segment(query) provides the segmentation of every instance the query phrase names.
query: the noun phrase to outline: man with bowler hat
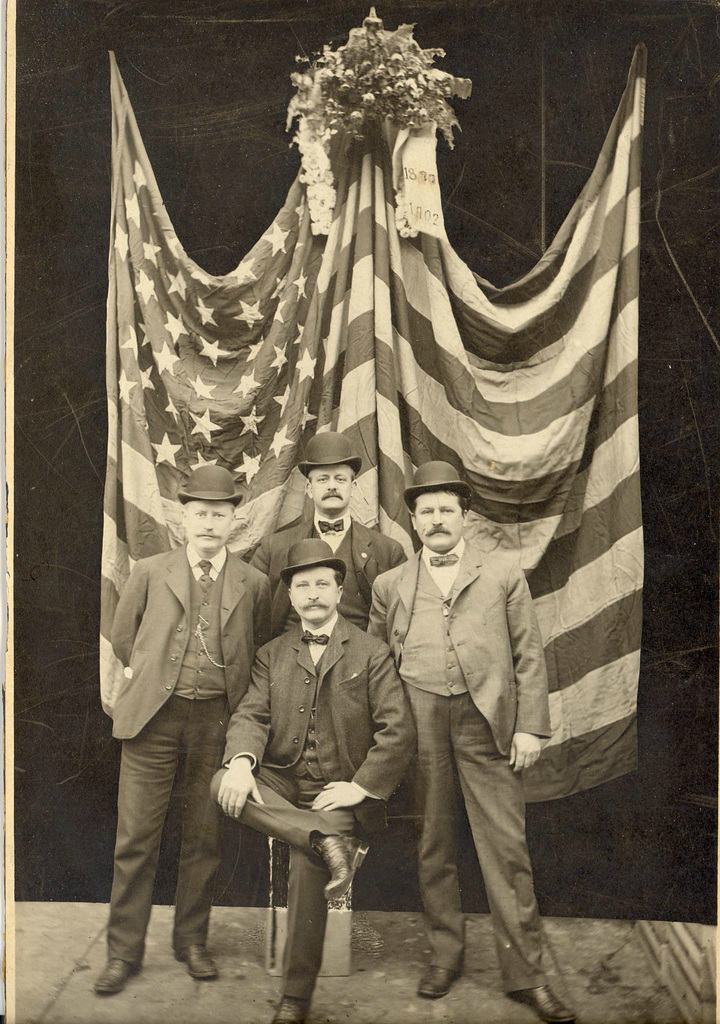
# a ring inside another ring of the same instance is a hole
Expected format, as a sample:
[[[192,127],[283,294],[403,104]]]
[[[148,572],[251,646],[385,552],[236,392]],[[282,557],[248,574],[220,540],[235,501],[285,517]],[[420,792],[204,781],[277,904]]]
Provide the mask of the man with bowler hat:
[[[248,688],[254,652],[264,641],[271,607],[268,579],[226,548],[239,500],[232,475],[224,468],[206,465],[193,471],[180,495],[187,543],[181,548],[137,561],[123,590],[114,617],[111,636],[113,648],[124,667],[125,678],[113,709],[113,735],[123,741],[118,794],[118,820],[108,934],[108,962],[94,985],[98,995],[118,994],[142,963],[160,841],[178,763],[184,754],[182,833],[173,934],[174,953],[195,979],[215,979],[217,970],[205,947],[216,870],[218,865],[222,815],[209,794],[210,782],[221,761],[227,722]]]
[[[368,832],[385,826],[385,803],[397,786],[415,750],[415,730],[409,705],[387,644],[352,625],[338,612],[347,566],[323,540],[311,538],[294,542],[279,575],[300,621],[259,650],[253,669],[250,688],[230,719],[222,768],[214,779],[212,790],[225,812],[261,832],[291,844],[288,902],[288,929],[283,968],[283,993],[272,1024],[300,1024],[305,1018],[321,962],[327,915],[327,900],[346,894],[368,845],[352,835],[357,822]]]
[[[335,554],[345,562],[347,570],[340,607],[341,615],[363,630],[367,629],[373,582],[377,575],[405,561],[404,549],[398,542],[350,518],[349,509],[356,478],[361,466],[361,458],[353,452],[349,441],[341,432],[323,432],[314,436],[307,445],[306,459],[298,465],[307,480],[306,492],[313,506],[298,518],[261,541],[252,556],[251,563],[269,577],[272,594],[272,635],[277,636],[299,620],[289,600],[287,588],[282,585],[280,575],[291,546],[300,539],[319,537],[327,542]]]
[[[419,824],[419,877],[431,953],[430,964],[421,978],[417,994],[430,999],[444,996],[463,967],[464,929],[456,859],[457,774],[487,892],[505,989],[513,998],[530,1006],[543,1021],[564,1022],[573,1018],[549,988],[541,967],[541,928],[525,834],[525,806],[521,772],[538,760],[542,738],[550,735],[548,687],[542,642],[525,576],[519,565],[485,554],[476,543],[462,539],[472,492],[450,464],[431,461],[419,467],[404,496],[422,548],[409,561],[375,580],[369,630],[389,642],[414,713],[419,741],[414,783]]]

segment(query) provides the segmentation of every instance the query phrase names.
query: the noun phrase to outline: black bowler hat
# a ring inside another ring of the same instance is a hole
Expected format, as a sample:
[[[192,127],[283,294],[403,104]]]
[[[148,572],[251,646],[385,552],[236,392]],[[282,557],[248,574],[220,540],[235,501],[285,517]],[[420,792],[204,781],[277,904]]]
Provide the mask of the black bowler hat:
[[[241,492],[236,491],[234,478],[230,472],[222,467],[211,465],[205,465],[191,471],[183,489],[178,490],[178,497],[181,503],[197,500],[212,501],[227,501],[236,505],[241,501],[243,496]]]
[[[346,573],[346,564],[341,558],[335,557],[332,549],[328,543],[318,538],[310,538],[295,542],[290,548],[288,554],[288,565],[280,571],[280,575],[284,583],[289,586],[293,575],[298,571],[320,566],[327,566],[340,572],[344,581]]]
[[[306,459],[299,463],[299,470],[307,477],[311,469],[327,466],[341,464],[350,466],[356,476],[363,462],[361,458],[353,454],[350,442],[344,434],[336,432],[323,432],[314,436],[308,443],[306,451]]]
[[[464,497],[469,501],[473,498],[473,493],[470,487],[461,479],[453,466],[443,461],[430,461],[418,467],[414,476],[413,485],[405,489],[404,498],[409,509],[413,512],[415,499],[421,494],[436,491],[447,491]]]

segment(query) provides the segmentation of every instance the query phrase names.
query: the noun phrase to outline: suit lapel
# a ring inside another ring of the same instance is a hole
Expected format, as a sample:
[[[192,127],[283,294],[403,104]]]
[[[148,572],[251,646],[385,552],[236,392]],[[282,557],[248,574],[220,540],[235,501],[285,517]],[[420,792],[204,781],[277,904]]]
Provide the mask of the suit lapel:
[[[372,531],[351,519],[350,534],[351,551],[357,579],[363,598],[369,605],[371,598],[371,584],[368,574],[368,566],[374,559],[374,555],[372,543]]]
[[[319,686],[321,686],[326,676],[342,657],[344,653],[343,644],[348,640],[349,635],[345,619],[341,616],[339,616],[336,624],[322,658]]]
[[[242,561],[234,556],[228,551],[225,566],[225,570],[221,604],[221,625],[223,629],[237,605],[246,592],[244,581],[245,574]]]
[[[454,603],[462,591],[474,581],[480,574],[482,566],[482,561],[479,550],[466,541],[465,547],[451,595],[451,603]]]
[[[166,572],[166,581],[169,587],[180,602],[189,616],[191,601],[191,571],[186,552],[186,547],[184,546],[174,551],[168,561]]]
[[[397,586],[397,594],[403,607],[406,618],[405,627],[409,624],[412,613],[417,585],[420,565],[420,552],[416,552],[405,564],[399,578]]]
[[[301,641],[302,630],[301,626],[297,625],[293,627],[291,635],[291,643],[296,653],[298,665],[306,672],[310,672],[312,675],[316,675],[315,665],[310,654],[309,646]]]

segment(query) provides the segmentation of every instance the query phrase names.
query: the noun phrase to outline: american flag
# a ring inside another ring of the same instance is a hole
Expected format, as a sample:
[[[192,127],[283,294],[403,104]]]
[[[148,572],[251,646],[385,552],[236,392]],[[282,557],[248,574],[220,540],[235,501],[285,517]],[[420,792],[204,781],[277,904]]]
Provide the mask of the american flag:
[[[402,493],[417,466],[433,458],[452,462],[475,490],[468,531],[499,557],[518,558],[527,573],[543,635],[551,688],[552,737],[525,782],[529,800],[557,798],[598,784],[635,768],[643,558],[638,456],[637,371],[639,195],[645,50],[638,46],[622,99],[593,172],[550,247],[532,271],[501,290],[471,272],[443,237],[401,238],[396,230],[390,152],[382,135],[351,143],[337,179],[337,200],[329,235],[313,235],[304,185],[298,176],[274,222],[232,273],[220,277],[207,274],[184,252],[164,207],[121,76],[112,54],[113,168],[107,332],[108,439],[101,617],[101,697],[109,714],[123,673],[108,640],[119,593],[135,561],[184,542],[177,491],[190,469],[209,462],[229,468],[246,493],[229,546],[241,552],[300,512],[304,498],[298,464],[306,441],[319,429],[344,431],[364,458],[352,514],[412,548],[412,532]]]

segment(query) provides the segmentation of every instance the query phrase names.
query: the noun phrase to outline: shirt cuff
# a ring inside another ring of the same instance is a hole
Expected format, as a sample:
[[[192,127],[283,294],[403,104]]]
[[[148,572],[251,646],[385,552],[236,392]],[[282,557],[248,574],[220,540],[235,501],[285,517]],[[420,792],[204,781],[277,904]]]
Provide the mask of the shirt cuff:
[[[350,784],[358,791],[362,794],[364,798],[376,799],[380,799],[380,798],[369,792],[355,782],[353,780]]]
[[[251,764],[251,769],[253,772],[257,764],[257,760],[254,755],[248,752],[240,752],[224,763],[224,767],[228,767],[240,758],[244,758],[250,760]]]

